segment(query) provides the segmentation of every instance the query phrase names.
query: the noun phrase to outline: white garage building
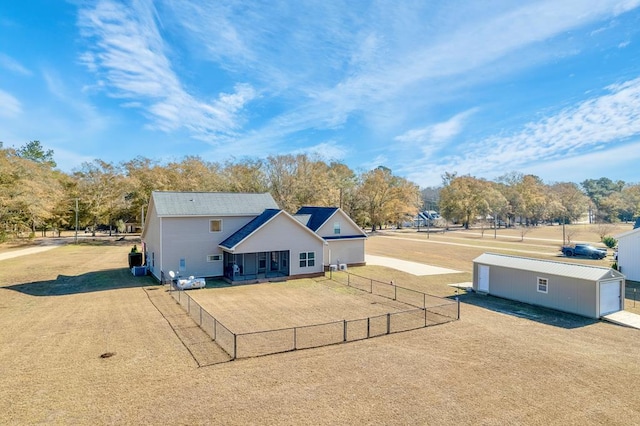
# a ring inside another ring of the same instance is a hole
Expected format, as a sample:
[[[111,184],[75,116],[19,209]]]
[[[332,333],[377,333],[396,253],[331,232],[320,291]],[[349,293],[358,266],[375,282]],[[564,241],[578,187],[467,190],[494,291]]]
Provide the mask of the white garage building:
[[[593,318],[598,318],[624,309],[625,278],[622,273],[610,268],[489,253],[485,253],[474,259],[473,278],[473,289],[478,292]]]

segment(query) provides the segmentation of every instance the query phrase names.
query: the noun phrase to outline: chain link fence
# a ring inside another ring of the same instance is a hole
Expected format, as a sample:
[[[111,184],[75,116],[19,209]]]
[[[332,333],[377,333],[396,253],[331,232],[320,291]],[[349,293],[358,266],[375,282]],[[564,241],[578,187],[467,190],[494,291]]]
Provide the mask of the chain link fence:
[[[358,319],[342,320],[319,324],[244,333],[235,333],[199,305],[187,292],[180,290],[171,282],[170,287],[172,296],[195,322],[233,359],[254,357],[337,344],[422,328],[452,321],[459,319],[459,301],[426,294],[418,291],[397,286],[345,272],[346,280],[334,276],[332,281],[379,296],[402,302],[412,308],[406,310]]]

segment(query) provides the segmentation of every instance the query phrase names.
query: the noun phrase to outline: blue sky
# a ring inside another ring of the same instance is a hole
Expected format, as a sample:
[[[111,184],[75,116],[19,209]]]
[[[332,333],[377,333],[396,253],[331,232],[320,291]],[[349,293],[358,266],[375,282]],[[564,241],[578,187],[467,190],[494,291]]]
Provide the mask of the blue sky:
[[[439,185],[444,171],[492,179],[512,171],[536,174],[548,183],[603,177],[640,183],[640,0],[462,1],[453,0],[383,1],[205,1],[195,0],[81,1],[25,0],[0,3],[0,142],[16,148],[31,140],[40,140],[45,148],[52,149],[59,168],[67,172],[97,158],[116,163],[142,156],[166,162],[192,155],[219,162],[297,153],[317,154],[327,161],[337,160],[360,172],[382,165],[422,186]]]

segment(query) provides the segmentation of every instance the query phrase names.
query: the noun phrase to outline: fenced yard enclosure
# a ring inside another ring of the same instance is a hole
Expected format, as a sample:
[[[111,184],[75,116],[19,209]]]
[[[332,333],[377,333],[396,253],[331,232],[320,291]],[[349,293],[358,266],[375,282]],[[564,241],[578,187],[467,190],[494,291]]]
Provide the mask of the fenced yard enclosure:
[[[417,291],[342,272],[334,275],[335,280],[297,280],[274,284],[261,284],[203,290],[181,291],[171,285],[171,296],[182,306],[189,315],[232,359],[253,357],[336,344],[359,340],[426,327],[459,319],[459,301],[433,296]]]

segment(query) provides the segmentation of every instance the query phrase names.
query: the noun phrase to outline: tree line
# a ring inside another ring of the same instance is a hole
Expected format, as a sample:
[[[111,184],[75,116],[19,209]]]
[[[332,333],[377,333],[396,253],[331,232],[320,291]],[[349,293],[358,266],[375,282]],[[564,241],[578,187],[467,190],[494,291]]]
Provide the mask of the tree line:
[[[467,229],[472,223],[490,218],[496,221],[499,217],[508,224],[517,222],[526,225],[534,225],[545,222],[571,223],[579,220],[586,215],[590,223],[609,223],[631,220],[640,214],[640,184],[628,184],[623,181],[613,181],[608,178],[588,179],[578,184],[571,182],[544,183],[538,176],[513,172],[491,181],[470,176],[458,176],[454,173],[446,173],[443,177],[443,185],[437,192],[432,188],[423,190],[424,197],[437,195],[441,215],[448,220],[461,222]]]
[[[294,214],[301,206],[340,206],[358,225],[376,230],[388,224],[400,224],[411,219],[419,210],[438,210],[445,219],[460,223],[467,227],[484,217],[503,218],[510,223],[518,220],[527,225],[554,220],[568,223],[579,220],[588,210],[593,221],[612,222],[631,219],[640,213],[640,185],[602,178],[586,180],[579,185],[571,182],[546,184],[539,177],[514,172],[490,181],[467,175],[459,176],[455,173],[445,173],[441,186],[420,189],[415,183],[393,174],[391,170],[383,166],[367,171],[355,171],[340,162],[328,162],[306,154],[269,156],[265,159],[229,160],[223,163],[205,161],[197,156],[186,156],[182,159],[163,163],[142,156],[116,164],[97,159],[83,164],[69,174],[58,170],[52,150],[46,150],[36,139],[17,149],[0,147],[0,241],[24,235],[31,236],[75,228],[77,222],[79,229],[89,228],[93,233],[101,225],[123,232],[127,224],[140,224],[152,191],[245,192],[269,192],[282,209]]]
[[[26,235],[31,236],[75,228],[77,219],[79,230],[89,228],[94,234],[97,227],[101,225],[124,232],[127,224],[140,224],[152,191],[245,192],[270,192],[281,208],[293,214],[304,205],[341,207],[361,226],[380,227],[388,223],[399,223],[405,216],[416,214],[421,203],[419,186],[395,174],[389,169],[382,166],[369,171],[356,172],[340,162],[329,162],[304,154],[271,156],[264,159],[231,160],[221,163],[206,161],[197,156],[186,156],[180,160],[163,163],[142,156],[116,164],[97,159],[91,162],[86,162],[68,174],[57,169],[52,150],[44,150],[40,141],[32,141],[17,149],[0,147],[0,241]]]

